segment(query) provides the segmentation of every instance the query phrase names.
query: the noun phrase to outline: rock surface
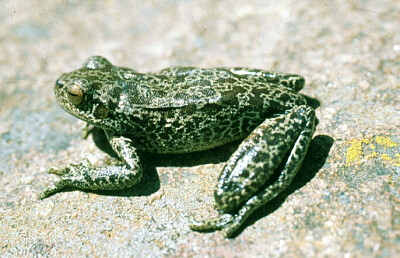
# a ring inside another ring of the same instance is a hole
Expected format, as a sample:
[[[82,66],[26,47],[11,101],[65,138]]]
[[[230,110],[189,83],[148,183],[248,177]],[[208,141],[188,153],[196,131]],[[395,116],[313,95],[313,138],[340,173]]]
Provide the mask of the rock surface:
[[[24,256],[175,256],[246,257],[263,256],[394,257],[400,255],[400,8],[398,0],[376,1],[237,1],[88,1],[81,4],[77,1],[49,1],[40,5],[31,0],[5,1],[1,6],[0,55],[0,255],[5,257]],[[307,84],[303,92],[314,104],[319,122],[313,143],[302,169],[292,187],[254,215],[235,239],[225,239],[218,233],[201,234],[189,230],[187,220],[192,214],[199,217],[213,215],[213,191],[228,150],[218,150],[219,156],[208,152],[180,157],[148,157],[147,174],[142,184],[136,188],[116,193],[98,193],[74,191],[60,193],[42,201],[36,195],[56,178],[46,173],[49,167],[77,163],[86,158],[96,163],[114,162],[112,158],[98,149],[91,139],[85,140],[81,137],[81,122],[63,111],[56,102],[52,90],[54,82],[60,74],[80,67],[85,59],[93,55],[101,55],[118,65],[130,67],[141,72],[154,71],[171,66],[242,66],[297,73],[306,77]]]

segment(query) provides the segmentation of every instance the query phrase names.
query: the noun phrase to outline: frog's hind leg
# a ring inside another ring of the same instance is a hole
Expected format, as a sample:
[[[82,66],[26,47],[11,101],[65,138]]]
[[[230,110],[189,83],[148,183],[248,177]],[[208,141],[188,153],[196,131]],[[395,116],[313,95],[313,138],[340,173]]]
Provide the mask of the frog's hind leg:
[[[290,153],[285,165],[276,181],[248,200],[235,215],[230,223],[225,226],[222,230],[222,234],[227,237],[232,236],[249,216],[256,210],[267,203],[274,198],[289,186],[292,182],[300,168],[300,166],[307,152],[308,146],[314,132],[314,121],[315,117],[314,112],[311,108],[307,107],[304,112],[308,113],[308,120],[305,127],[295,142],[292,150]]]
[[[69,164],[62,169],[52,168],[48,172],[61,176],[59,177],[61,178],[39,194],[39,198],[42,199],[61,191],[67,187],[84,190],[121,190],[132,186],[138,183],[142,176],[142,167],[135,148],[133,147],[131,139],[121,136],[116,136],[111,133],[105,132],[113,149],[124,162],[125,164],[108,166],[93,166],[87,159],[80,164]]]
[[[292,182],[300,168],[302,162],[307,152],[308,146],[314,132],[315,126],[315,114],[313,109],[307,106],[303,106],[298,109],[305,115],[304,118],[307,118],[307,123],[299,136],[296,140],[284,167],[280,173],[279,178],[256,195],[251,198],[244,204],[233,218],[233,221],[226,226],[222,230],[223,235],[227,237],[232,236],[249,216],[251,214],[260,207],[267,203],[288,187]]]
[[[231,237],[248,217],[252,213],[258,208],[270,201],[289,186],[296,175],[305,156],[310,141],[314,132],[315,111],[307,106],[299,106],[287,114],[273,119],[267,119],[248,136],[229,160],[220,177],[218,187],[215,194],[217,205],[222,212],[218,217],[201,221],[192,220],[190,227],[194,230],[201,231],[222,230],[224,237]],[[265,187],[265,183],[283,161],[285,164],[277,180]],[[281,160],[284,155],[288,155],[287,160]],[[269,160],[261,161],[268,156]],[[243,205],[240,200],[245,199]],[[273,164],[279,160],[279,164]]]

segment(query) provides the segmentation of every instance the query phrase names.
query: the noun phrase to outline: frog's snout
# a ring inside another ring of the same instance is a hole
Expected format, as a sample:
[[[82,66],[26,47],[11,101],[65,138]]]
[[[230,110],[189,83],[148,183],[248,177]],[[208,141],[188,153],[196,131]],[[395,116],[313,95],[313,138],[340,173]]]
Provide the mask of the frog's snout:
[[[55,83],[55,87],[56,87],[60,88],[64,86],[62,85],[64,85],[60,79],[57,79]]]
[[[294,83],[294,87],[296,91],[300,91],[304,86],[305,85],[305,81],[304,77],[300,76],[298,76],[300,77],[296,79]]]

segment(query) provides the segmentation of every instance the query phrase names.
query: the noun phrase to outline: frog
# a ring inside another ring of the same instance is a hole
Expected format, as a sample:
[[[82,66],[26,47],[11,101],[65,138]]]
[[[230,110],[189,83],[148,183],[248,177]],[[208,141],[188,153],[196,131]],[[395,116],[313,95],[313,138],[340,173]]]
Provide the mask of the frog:
[[[92,191],[99,190],[115,191],[133,187],[141,182],[143,169],[140,157],[141,152],[168,154],[177,154],[208,150],[236,141],[241,142],[233,152],[220,173],[214,195],[216,215],[208,218],[197,219],[193,215],[189,220],[189,226],[192,230],[201,232],[220,231],[226,238],[233,237],[249,216],[260,207],[265,205],[288,187],[294,179],[303,161],[315,130],[315,110],[307,104],[306,98],[298,92],[305,86],[305,77],[295,74],[274,72],[258,69],[238,67],[199,68],[193,67],[172,67],[157,72],[141,73],[129,68],[116,66],[102,56],[92,56],[86,60],[81,68],[61,75],[55,82],[54,91],[56,99],[64,110],[74,116],[103,131],[112,149],[122,162],[112,165],[94,165],[85,160],[79,164],[69,164],[62,168],[51,167],[48,172],[58,175],[59,179],[40,193],[38,198],[43,199],[67,188]]]

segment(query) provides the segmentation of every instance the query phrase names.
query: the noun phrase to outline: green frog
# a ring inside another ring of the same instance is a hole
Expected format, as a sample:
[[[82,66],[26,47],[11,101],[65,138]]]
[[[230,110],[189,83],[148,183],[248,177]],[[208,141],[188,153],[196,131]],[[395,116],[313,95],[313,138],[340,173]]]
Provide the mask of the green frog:
[[[61,169],[53,168],[48,172],[59,175],[60,179],[42,192],[39,197],[43,199],[68,187],[85,190],[121,190],[138,184],[142,177],[142,166],[138,152],[178,154],[210,149],[234,141],[243,140],[227,162],[220,175],[214,195],[218,216],[202,220],[190,219],[190,229],[197,231],[209,231],[220,230],[226,238],[233,236],[249,215],[261,206],[268,202],[289,186],[299,169],[306,153],[315,128],[315,112],[298,92],[306,83],[301,75],[270,72],[256,69],[238,68],[214,68],[176,67],[165,69],[155,73],[141,73],[128,68],[113,66],[105,57],[93,56],[84,62],[83,67],[71,72],[62,74],[55,84],[54,89],[56,99],[65,111],[103,130],[113,150],[123,162],[118,165],[95,166],[86,161],[79,164],[70,164]],[[270,176],[279,172],[277,179],[270,182]]]

